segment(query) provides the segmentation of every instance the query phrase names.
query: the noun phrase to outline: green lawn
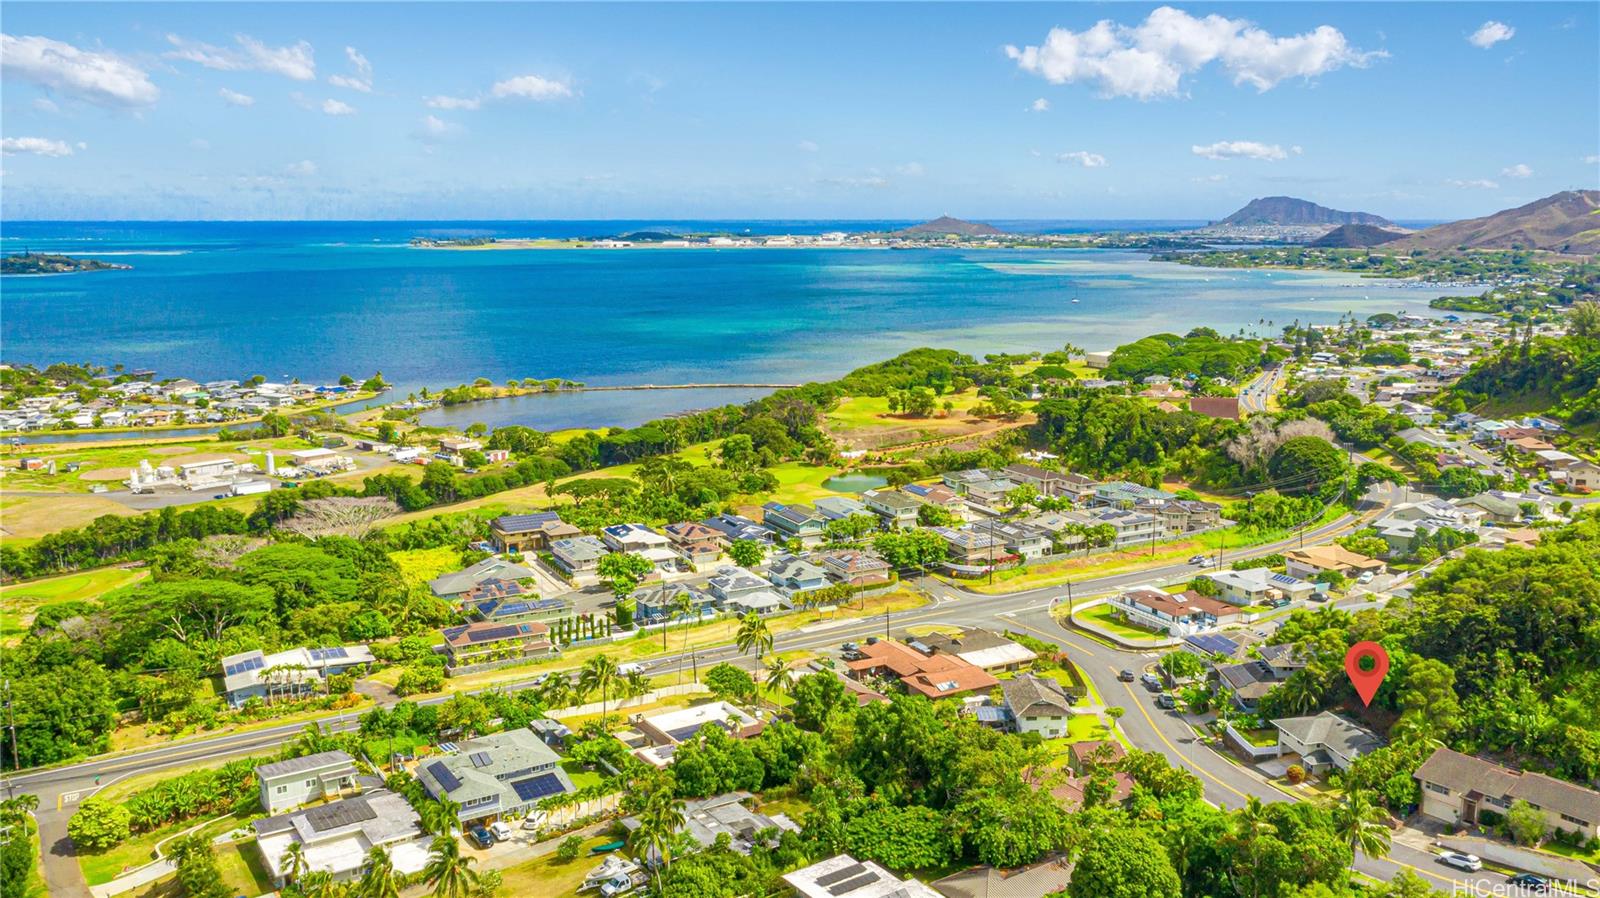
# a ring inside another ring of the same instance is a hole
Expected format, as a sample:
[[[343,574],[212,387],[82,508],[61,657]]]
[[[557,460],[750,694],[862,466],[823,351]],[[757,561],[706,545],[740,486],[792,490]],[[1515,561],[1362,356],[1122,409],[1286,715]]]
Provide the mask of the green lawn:
[[[1125,638],[1141,640],[1161,635],[1147,629],[1127,624],[1112,617],[1113,608],[1108,602],[1076,614],[1078,619],[1085,620]]]
[[[437,548],[406,550],[391,552],[389,556],[399,568],[403,577],[408,584],[419,585],[444,574],[460,569],[460,554],[454,547],[442,546]]]
[[[115,879],[125,871],[140,867],[155,859],[156,844],[197,824],[198,820],[187,820],[159,829],[135,835],[118,845],[101,852],[83,852],[78,854],[78,861],[86,883],[91,886],[103,884]],[[250,815],[233,815],[207,824],[200,832],[212,837],[247,824]]]
[[[232,895],[252,898],[273,892],[274,887],[266,870],[254,838],[216,846],[216,856],[219,870],[223,880]]]
[[[38,609],[44,605],[67,601],[94,599],[111,590],[137,582],[150,575],[147,570],[130,570],[118,568],[109,568],[89,571],[0,587],[0,641],[6,641],[24,634]]]
[[[510,896],[563,896],[574,894],[583,881],[585,874],[599,862],[600,858],[587,854],[591,848],[614,841],[608,833],[583,840],[581,853],[577,859],[563,862],[552,853],[525,863],[502,870],[503,884],[500,894]]]
[[[417,749],[431,744],[430,739],[408,732],[389,738],[375,738],[367,740],[363,745],[364,752],[377,764],[387,764],[392,753],[414,754]]]
[[[599,772],[585,769],[584,765],[577,761],[562,761],[562,769],[567,772],[576,790],[581,790],[601,783],[604,778]]]

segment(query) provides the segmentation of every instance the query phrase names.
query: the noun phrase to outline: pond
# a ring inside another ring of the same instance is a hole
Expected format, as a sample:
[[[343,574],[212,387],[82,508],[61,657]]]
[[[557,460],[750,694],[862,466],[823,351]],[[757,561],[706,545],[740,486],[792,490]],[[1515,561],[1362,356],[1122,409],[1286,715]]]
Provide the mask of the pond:
[[[851,473],[831,476],[822,482],[822,486],[833,491],[845,493],[860,493],[869,490],[887,486],[888,482],[887,478],[877,475],[862,473]]]

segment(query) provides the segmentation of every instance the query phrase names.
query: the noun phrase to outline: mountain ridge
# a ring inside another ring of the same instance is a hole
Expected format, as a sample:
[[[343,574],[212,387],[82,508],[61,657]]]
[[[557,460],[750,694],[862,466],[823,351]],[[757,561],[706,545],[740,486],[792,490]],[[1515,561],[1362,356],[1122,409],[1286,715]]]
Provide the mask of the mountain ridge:
[[[986,223],[966,221],[945,215],[930,221],[891,232],[891,236],[940,236],[955,234],[963,237],[1003,235],[1007,232]]]
[[[1568,190],[1510,209],[1502,210],[1485,216],[1433,226],[1385,245],[1396,250],[1424,249],[1449,250],[1464,247],[1470,249],[1501,249],[1524,248],[1576,255],[1593,255],[1600,252],[1600,190]]]
[[[1383,227],[1393,227],[1393,223],[1379,216],[1364,212],[1350,212],[1329,208],[1307,200],[1285,196],[1271,196],[1254,198],[1243,207],[1218,222],[1217,226],[1248,226],[1252,225],[1301,226],[1362,224]]]

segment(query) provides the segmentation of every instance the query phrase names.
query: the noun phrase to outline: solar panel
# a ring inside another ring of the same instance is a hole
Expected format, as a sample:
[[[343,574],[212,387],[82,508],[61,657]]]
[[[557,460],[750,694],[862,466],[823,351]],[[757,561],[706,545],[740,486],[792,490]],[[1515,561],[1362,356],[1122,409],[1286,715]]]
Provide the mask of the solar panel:
[[[696,723],[668,731],[667,735],[676,742],[681,742],[686,741],[696,735],[704,724],[700,723]]]
[[[861,864],[856,863],[818,877],[816,881],[817,885],[827,887],[841,881],[858,875],[867,869]]]
[[[306,821],[314,831],[322,832],[374,819],[378,816],[365,799],[350,799],[312,808],[304,812]]]
[[[535,800],[550,795],[556,794],[564,791],[564,787],[558,776],[552,773],[512,782],[512,787],[520,800],[525,801]]]
[[[311,657],[315,660],[322,660],[341,659],[349,657],[346,649],[342,647],[331,647],[329,648],[315,648],[310,650]]]
[[[1270,579],[1275,582],[1293,585],[1299,582],[1296,578],[1291,577],[1285,574],[1273,574]]]
[[[481,767],[488,766],[492,761],[489,753],[484,751],[480,751],[469,754],[469,759],[475,767]]]
[[[878,877],[876,873],[869,871],[856,877],[829,887],[829,893],[836,896],[845,894],[877,881]]]
[[[474,643],[504,639],[514,637],[520,633],[519,629],[514,626],[502,626],[489,628],[468,633],[468,641]]]
[[[430,773],[448,793],[461,787],[461,782],[443,761],[436,761],[426,767]]]
[[[226,674],[230,676],[246,672],[264,667],[264,660],[259,657],[252,657],[228,666],[225,669]]]

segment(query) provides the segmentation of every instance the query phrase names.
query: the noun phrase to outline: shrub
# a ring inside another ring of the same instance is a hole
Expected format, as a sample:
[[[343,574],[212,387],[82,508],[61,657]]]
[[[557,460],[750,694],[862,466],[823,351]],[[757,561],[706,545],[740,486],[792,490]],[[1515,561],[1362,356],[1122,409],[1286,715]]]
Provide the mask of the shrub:
[[[1286,777],[1289,783],[1297,785],[1305,781],[1307,775],[1305,770],[1301,765],[1295,764],[1288,767],[1286,773]]]
[[[584,840],[584,836],[575,834],[567,837],[560,842],[555,853],[558,860],[564,863],[576,860],[581,853]]]

